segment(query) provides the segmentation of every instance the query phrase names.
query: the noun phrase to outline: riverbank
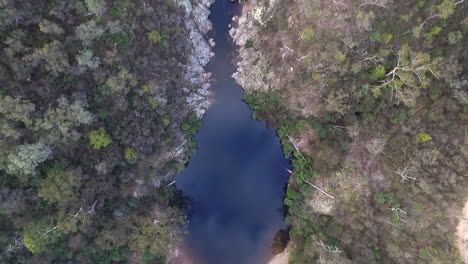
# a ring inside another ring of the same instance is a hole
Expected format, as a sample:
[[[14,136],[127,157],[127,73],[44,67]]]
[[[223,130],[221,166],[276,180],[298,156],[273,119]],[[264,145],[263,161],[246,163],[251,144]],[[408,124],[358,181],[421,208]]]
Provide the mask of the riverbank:
[[[465,48],[466,39],[453,37],[466,31],[464,12],[468,6],[445,0],[448,7],[457,7],[439,19],[423,23],[421,32],[411,32],[431,15],[429,10],[441,10],[441,6],[431,0],[418,8],[418,12],[404,4],[381,1],[382,6],[356,1],[257,1],[247,1],[241,16],[235,19],[230,33],[239,48],[239,59],[234,77],[247,93],[245,99],[255,112],[254,117],[265,120],[272,126],[277,128],[285,153],[293,159],[294,169],[290,178],[285,202],[289,212],[287,221],[292,224],[290,246],[290,263],[344,263],[462,263],[454,238],[465,198],[467,141],[463,131],[467,129],[466,79],[466,61],[458,59],[467,55]],[[423,71],[398,72],[401,63]],[[401,83],[396,86],[387,78],[396,72]]]

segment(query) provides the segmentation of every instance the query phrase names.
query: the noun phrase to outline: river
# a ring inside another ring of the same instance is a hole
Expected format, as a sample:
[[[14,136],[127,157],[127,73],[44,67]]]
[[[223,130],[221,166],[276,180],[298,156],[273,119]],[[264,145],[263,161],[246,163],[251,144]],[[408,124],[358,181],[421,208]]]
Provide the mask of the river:
[[[289,160],[285,159],[275,131],[267,127],[264,122],[256,121],[251,118],[252,112],[242,100],[244,94],[242,88],[230,77],[235,70],[233,63],[236,48],[228,35],[229,25],[233,16],[239,11],[240,5],[226,0],[217,0],[212,7],[211,19],[214,29],[211,33],[216,43],[214,49],[215,55],[205,69],[212,73],[213,79],[214,104],[204,116],[203,125],[196,136],[197,152],[193,153],[188,166],[183,173],[176,178],[177,188],[183,191],[191,200],[189,229],[190,233],[185,242],[185,249],[196,264],[265,264],[271,256],[271,247],[274,234],[280,229],[285,227],[282,210],[283,204],[284,190],[288,177]]]

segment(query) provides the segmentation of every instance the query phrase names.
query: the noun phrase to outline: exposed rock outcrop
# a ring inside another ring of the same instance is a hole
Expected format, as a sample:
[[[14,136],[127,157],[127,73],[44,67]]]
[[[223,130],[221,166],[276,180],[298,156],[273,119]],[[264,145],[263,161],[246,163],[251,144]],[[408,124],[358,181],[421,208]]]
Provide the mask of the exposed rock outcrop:
[[[209,90],[210,84],[210,74],[205,72],[204,68],[208,63],[213,55],[214,55],[211,49],[210,41],[206,39],[205,35],[212,29],[212,25],[208,18],[210,11],[210,7],[214,0],[198,0],[194,1],[184,0],[175,0],[176,3],[185,8],[186,12],[186,27],[189,32],[189,36],[191,43],[192,51],[189,57],[186,72],[186,79],[197,89],[190,92],[186,100],[189,105],[200,119],[202,117],[211,104],[210,94]]]

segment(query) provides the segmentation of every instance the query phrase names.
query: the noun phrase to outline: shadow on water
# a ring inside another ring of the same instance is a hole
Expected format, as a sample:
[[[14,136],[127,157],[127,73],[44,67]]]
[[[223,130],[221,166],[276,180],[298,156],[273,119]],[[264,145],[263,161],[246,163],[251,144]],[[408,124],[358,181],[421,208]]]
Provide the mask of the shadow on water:
[[[280,229],[285,227],[282,210],[284,193],[284,187],[287,182],[288,174],[284,168],[289,168],[289,161],[285,159],[275,131],[266,127],[265,123],[251,119],[251,112],[247,105],[242,101],[243,93],[242,89],[231,76],[235,69],[232,63],[235,47],[228,34],[231,19],[239,11],[240,5],[226,0],[217,0],[212,7],[211,21],[214,27],[213,35],[216,43],[214,49],[215,55],[205,70],[212,73],[215,80],[212,87],[215,102],[203,118],[203,125],[196,137],[198,151],[192,154],[189,165],[183,173],[177,176],[177,188],[183,191],[192,201],[191,205],[189,229],[190,233],[186,241],[187,251],[201,262],[196,264],[257,264],[266,263],[272,252],[271,246],[274,234]]]

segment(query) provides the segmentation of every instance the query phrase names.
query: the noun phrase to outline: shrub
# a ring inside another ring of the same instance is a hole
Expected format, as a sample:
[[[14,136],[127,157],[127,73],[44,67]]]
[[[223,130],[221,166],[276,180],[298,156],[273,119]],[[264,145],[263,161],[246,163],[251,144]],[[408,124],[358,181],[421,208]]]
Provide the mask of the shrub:
[[[417,135],[417,139],[419,143],[422,143],[432,140],[432,137],[427,133],[418,133]]]
[[[162,37],[160,33],[156,30],[153,30],[147,33],[147,35],[148,39],[154,44],[158,44],[162,42]]]
[[[392,40],[393,36],[392,34],[388,33],[384,33],[381,35],[381,39],[383,43],[387,44]]]
[[[301,37],[305,44],[310,44],[314,41],[316,33],[312,27],[307,27],[303,29],[301,33]]]
[[[425,34],[424,35],[424,36],[426,40],[430,40],[435,36],[439,34],[442,29],[440,26],[436,26],[432,28],[431,31]]]
[[[90,143],[91,146],[96,150],[106,147],[112,143],[112,139],[111,138],[103,128],[99,128],[101,129],[91,131],[88,135]]]
[[[167,116],[163,118],[162,122],[164,127],[165,127],[169,126],[170,122],[169,116],[168,118]]]
[[[126,147],[124,151],[124,155],[127,162],[131,164],[135,164],[138,158],[138,153],[134,148],[130,147]]]
[[[386,70],[384,66],[380,64],[376,66],[373,71],[371,77],[372,80],[378,80],[385,76]]]
[[[346,60],[346,55],[340,51],[336,51],[335,55],[335,59],[337,63],[341,64],[342,63]]]
[[[155,97],[149,96],[148,97],[148,103],[149,103],[151,108],[154,109],[156,109],[159,105],[159,103],[153,98]]]

